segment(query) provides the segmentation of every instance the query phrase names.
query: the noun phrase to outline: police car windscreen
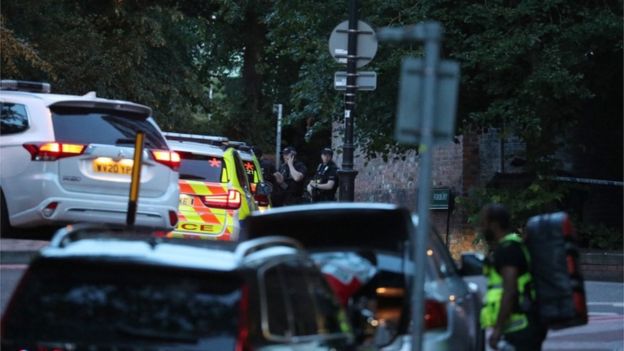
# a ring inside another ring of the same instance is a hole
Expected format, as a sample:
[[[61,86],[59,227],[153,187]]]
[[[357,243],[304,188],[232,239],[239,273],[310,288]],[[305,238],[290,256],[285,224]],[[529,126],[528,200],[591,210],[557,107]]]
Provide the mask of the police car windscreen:
[[[225,172],[225,165],[221,157],[206,155],[192,154],[194,153],[176,151],[181,155],[181,162],[179,170],[180,177],[178,178],[185,180],[193,180],[219,183],[228,181]]]
[[[71,108],[73,109],[53,109],[52,114],[52,119],[56,141],[83,144],[126,145],[124,146],[132,145],[138,130],[145,132],[145,147],[159,149],[168,149],[166,142],[154,125],[151,124],[147,119],[139,118],[129,118],[121,113],[97,111],[99,110],[79,109]]]
[[[241,298],[241,281],[237,275],[218,272],[133,264],[62,260],[43,262],[29,273],[4,322],[3,345],[8,342],[39,341],[72,341],[78,350],[87,349],[86,345],[101,346],[140,345],[150,349],[159,345],[184,346],[188,350],[202,349],[213,350],[234,350],[236,345]]]

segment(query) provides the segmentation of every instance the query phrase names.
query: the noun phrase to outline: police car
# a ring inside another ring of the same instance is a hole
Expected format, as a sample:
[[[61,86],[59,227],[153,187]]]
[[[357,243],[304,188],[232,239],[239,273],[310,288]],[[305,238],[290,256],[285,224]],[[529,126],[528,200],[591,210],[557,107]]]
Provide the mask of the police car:
[[[250,146],[244,142],[236,141],[228,141],[228,146],[234,147],[238,150],[244,165],[244,169],[247,175],[248,179],[254,199],[261,213],[271,208],[270,196],[267,194],[270,194],[272,190],[270,183],[265,183],[260,164],[251,146]]]
[[[145,143],[138,209],[135,224],[172,229],[177,224],[178,176],[179,156],[169,149],[160,129],[151,117],[152,112],[149,107],[126,101],[99,98],[94,91],[81,96],[50,93],[50,84],[43,83],[3,80],[0,84],[0,159],[0,191],[2,203],[2,233],[9,231],[11,226],[22,228],[50,225],[54,226],[77,222],[89,222],[118,224],[125,223],[136,133],[141,130],[145,135]]]
[[[228,139],[224,137],[218,137],[199,135],[164,132],[170,147],[178,153],[181,158],[179,186],[180,190],[179,207],[178,211],[179,223],[173,232],[168,236],[226,240],[236,240],[240,227],[239,222],[258,208],[254,200],[249,182],[240,154],[235,148],[227,146]]]

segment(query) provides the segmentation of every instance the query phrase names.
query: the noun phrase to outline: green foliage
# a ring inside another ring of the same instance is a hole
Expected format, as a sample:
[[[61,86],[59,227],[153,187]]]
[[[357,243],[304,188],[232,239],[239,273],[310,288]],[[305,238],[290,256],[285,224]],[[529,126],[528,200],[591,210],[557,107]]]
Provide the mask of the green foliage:
[[[505,205],[510,212],[512,221],[512,227],[521,231],[528,219],[532,216],[549,212],[553,212],[560,208],[560,204],[569,190],[564,185],[540,180],[535,180],[525,187],[521,187],[509,186],[501,188],[486,187],[473,189],[465,196],[460,196],[456,198],[456,203],[461,211],[467,214],[468,223],[476,227],[479,222],[479,212],[486,205],[492,203],[497,203]]]
[[[204,112],[203,86],[191,63],[201,39],[198,34],[205,23],[200,19],[187,17],[174,6],[168,6],[166,2],[116,1],[94,3],[78,1],[23,0],[25,1],[2,2],[2,11],[7,28],[11,28],[26,46],[35,47],[40,58],[49,64],[49,70],[30,60],[17,60],[14,66],[2,65],[0,73],[3,78],[45,80],[52,82],[54,91],[64,93],[84,94],[89,91],[96,91],[100,96],[131,100],[148,105],[154,109],[156,118],[164,129],[189,127],[193,126],[192,114]],[[12,60],[13,52],[6,52],[3,45],[3,60]]]
[[[624,246],[624,237],[621,231],[606,226],[602,224],[595,225],[589,224],[581,224],[576,225],[576,231],[582,246],[592,249],[609,250],[616,250],[621,251]]]
[[[103,96],[132,100],[152,106],[159,122],[167,129],[229,135],[265,146],[272,145],[275,118],[272,108],[274,103],[284,103],[286,121],[293,125],[304,125],[303,121],[315,121],[307,135],[325,130],[342,118],[343,96],[332,88],[334,72],[345,67],[334,62],[328,53],[327,40],[333,28],[347,17],[347,1],[243,0],[183,1],[112,0],[96,2],[73,0],[16,0],[2,2],[2,77],[52,81],[55,91],[81,94],[93,89]],[[602,107],[606,100],[621,99],[622,25],[622,1],[588,1],[540,0],[472,2],[460,5],[451,0],[360,0],[360,17],[375,27],[412,24],[428,19],[440,20],[445,28],[443,56],[461,61],[462,70],[457,132],[495,126],[510,131],[527,141],[528,170],[542,174],[552,167],[550,156],[558,149],[584,113],[588,101]],[[379,74],[377,91],[359,93],[355,125],[359,146],[371,157],[407,150],[392,139],[401,57],[422,55],[420,43],[381,44],[377,56],[367,68]],[[621,129],[613,121],[621,120],[621,103],[616,108],[602,110],[594,117],[613,127],[604,130],[610,135]],[[592,138],[579,145],[596,154]],[[213,93],[213,100],[208,99],[210,89]]]

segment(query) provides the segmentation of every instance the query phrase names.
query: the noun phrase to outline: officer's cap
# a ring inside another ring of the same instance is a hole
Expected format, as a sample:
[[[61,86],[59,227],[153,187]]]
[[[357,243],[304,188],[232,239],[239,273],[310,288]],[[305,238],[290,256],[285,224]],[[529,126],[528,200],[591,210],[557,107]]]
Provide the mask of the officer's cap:
[[[283,155],[287,155],[292,153],[296,154],[296,149],[294,147],[290,146],[286,147],[285,147],[282,152]]]
[[[328,147],[323,149],[322,148],[321,155],[326,155],[333,156],[333,150],[331,148]]]

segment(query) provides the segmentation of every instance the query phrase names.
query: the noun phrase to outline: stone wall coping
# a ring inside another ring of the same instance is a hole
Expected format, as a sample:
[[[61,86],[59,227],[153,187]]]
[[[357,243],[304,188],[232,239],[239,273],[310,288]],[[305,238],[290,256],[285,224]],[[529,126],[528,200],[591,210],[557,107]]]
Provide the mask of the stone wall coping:
[[[624,253],[619,251],[603,251],[585,250],[581,250],[580,255],[580,264],[601,265],[615,265],[624,266]]]

